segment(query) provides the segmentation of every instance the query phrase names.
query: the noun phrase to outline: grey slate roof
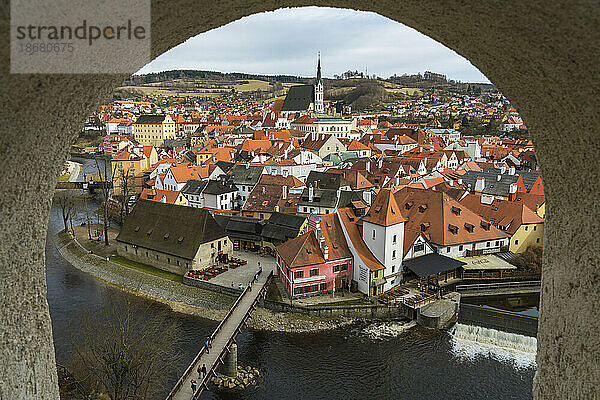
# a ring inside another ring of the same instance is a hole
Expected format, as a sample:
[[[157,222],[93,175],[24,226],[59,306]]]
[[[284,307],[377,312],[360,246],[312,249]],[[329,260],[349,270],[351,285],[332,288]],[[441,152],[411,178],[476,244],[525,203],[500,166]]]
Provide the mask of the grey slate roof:
[[[368,205],[363,201],[362,191],[353,191],[341,190],[338,203],[338,208],[350,207],[352,206],[352,202],[356,201]]]
[[[485,183],[483,193],[498,196],[508,196],[509,192],[510,184],[514,183],[518,180],[518,175],[503,174],[499,174],[493,171],[489,171],[467,171],[462,177],[463,183],[468,187],[470,191],[474,191],[476,181],[478,177],[484,177]],[[500,176],[500,181],[497,180],[498,176]]]
[[[235,185],[226,183],[221,180],[209,180],[203,192],[204,193],[214,195],[219,195],[227,193],[235,192],[239,189]]]
[[[206,186],[207,186],[207,182],[201,180],[191,179],[186,182],[186,183],[181,190],[182,194],[193,195],[200,195],[203,191]]]
[[[309,184],[311,184],[316,188],[321,189],[338,190],[342,186],[349,186],[348,182],[345,181],[342,174],[337,173],[316,171],[311,171],[306,179],[305,184],[308,188]]]
[[[226,183],[221,180],[205,180],[201,181],[201,180],[190,179],[184,186],[181,190],[181,192],[187,195],[199,195],[202,193],[214,195],[219,195],[227,193],[235,192],[239,189],[235,185],[231,185]]]
[[[301,111],[308,110],[310,105],[313,101],[314,97],[314,85],[299,85],[290,87],[287,94],[282,107],[282,111]]]
[[[299,230],[305,222],[306,218],[301,216],[291,214],[287,214],[278,212],[273,212],[267,222],[270,224],[297,229]]]
[[[223,172],[228,173],[235,165],[235,163],[228,162],[224,161],[218,161],[216,164]]]
[[[240,184],[245,185],[255,185],[259,181],[265,167],[261,166],[251,165],[247,167],[244,165],[237,165],[232,169],[231,173],[233,180],[236,185]]]
[[[188,259],[193,259],[200,245],[206,243],[223,238],[227,236],[225,230],[217,224],[215,220],[209,212],[203,209],[145,200],[138,200],[132,211],[125,221],[116,240],[121,242]]]
[[[165,114],[141,114],[137,119],[134,124],[136,125],[145,124],[162,124],[166,116]]]
[[[237,216],[222,216],[216,215],[215,218],[221,226],[225,229],[230,238],[237,239],[258,241],[262,240],[276,244],[284,242],[299,235],[301,227],[306,219],[299,216],[275,212],[268,221],[262,221],[252,218]]]
[[[438,273],[452,270],[467,264],[461,261],[435,253],[431,253],[426,255],[406,260],[403,261],[403,265],[420,277],[426,277]]]
[[[335,209],[338,201],[337,190],[323,189],[314,189],[313,201],[309,201],[309,189],[307,186],[303,191],[298,203],[299,207],[300,206],[325,207]]]

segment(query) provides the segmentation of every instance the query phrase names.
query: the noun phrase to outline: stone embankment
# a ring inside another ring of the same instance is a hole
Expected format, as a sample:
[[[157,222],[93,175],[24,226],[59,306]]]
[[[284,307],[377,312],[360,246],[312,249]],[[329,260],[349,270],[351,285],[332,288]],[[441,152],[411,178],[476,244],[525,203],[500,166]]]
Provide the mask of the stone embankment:
[[[76,268],[93,276],[102,281],[133,294],[166,304],[174,311],[217,321],[221,321],[235,301],[234,297],[208,290],[186,285],[149,274],[108,261],[88,252],[63,231],[56,236],[56,245],[63,258]],[[252,329],[286,332],[313,332],[333,329],[351,324],[356,321],[352,318],[340,317],[313,317],[299,314],[276,312],[260,308],[253,315],[249,325]]]

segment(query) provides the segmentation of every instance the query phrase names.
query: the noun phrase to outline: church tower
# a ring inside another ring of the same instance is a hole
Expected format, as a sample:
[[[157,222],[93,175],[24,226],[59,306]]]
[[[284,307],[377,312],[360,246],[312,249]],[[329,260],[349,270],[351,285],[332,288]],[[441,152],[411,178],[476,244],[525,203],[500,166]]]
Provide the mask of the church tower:
[[[318,53],[318,61],[316,79],[314,87],[314,100],[315,112],[319,113],[323,113],[324,111],[323,84],[321,72],[321,64],[320,53]]]

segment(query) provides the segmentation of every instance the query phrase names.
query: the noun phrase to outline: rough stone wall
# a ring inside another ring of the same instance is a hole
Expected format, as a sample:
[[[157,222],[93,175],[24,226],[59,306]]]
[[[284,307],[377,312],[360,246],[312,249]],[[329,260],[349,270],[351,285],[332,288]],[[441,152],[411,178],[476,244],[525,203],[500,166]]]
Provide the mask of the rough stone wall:
[[[406,24],[443,43],[471,61],[514,103],[530,130],[542,169],[548,204],[545,238],[544,269],[535,392],[537,398],[592,398],[600,375],[600,327],[598,298],[600,285],[600,241],[591,240],[597,232],[600,202],[596,201],[600,166],[597,161],[600,148],[598,76],[600,4],[590,0],[566,3],[555,0],[537,3],[501,0],[448,2],[437,0],[373,0],[367,3],[348,0],[309,1],[242,0],[198,1],[188,0],[154,0],[153,4],[152,45],[154,57],[194,35],[253,13],[291,6],[316,5],[352,8],[373,11]],[[123,80],[124,75],[9,75],[9,4],[4,1],[0,6],[1,57],[0,158],[0,207],[3,217],[0,237],[0,398],[58,398],[51,327],[45,295],[44,262],[44,239],[52,192],[68,148],[89,112],[110,97],[111,90]]]

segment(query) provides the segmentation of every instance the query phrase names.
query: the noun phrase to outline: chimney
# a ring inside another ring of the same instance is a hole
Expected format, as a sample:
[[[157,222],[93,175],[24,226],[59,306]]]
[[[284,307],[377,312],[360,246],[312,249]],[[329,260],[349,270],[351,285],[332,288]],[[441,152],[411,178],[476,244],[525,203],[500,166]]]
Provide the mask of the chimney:
[[[312,183],[310,183],[309,186],[309,201],[312,202],[314,197],[314,189]]]
[[[515,175],[516,171],[515,172],[515,167],[513,166],[514,167],[510,167],[509,172],[510,175]]]
[[[458,184],[461,185],[463,184],[463,182],[462,178],[459,178],[457,181]]]
[[[378,168],[382,168],[383,162],[383,158],[380,158],[378,164]]]
[[[399,175],[396,175],[396,181],[395,185],[398,186],[399,186]]]
[[[497,175],[497,180],[498,182],[501,181],[502,175],[500,174]]]
[[[475,191],[479,191],[480,192],[484,190],[485,186],[485,181],[484,177],[478,177],[475,184]]]
[[[266,189],[263,185],[262,189],[262,193],[263,195],[266,194]]]
[[[246,163],[246,169],[249,169],[250,164],[248,163]]]
[[[366,171],[369,172],[370,172],[370,162],[371,164],[370,160],[366,162]]]
[[[453,186],[454,185],[454,181],[453,180],[449,180],[448,182],[449,186]]]
[[[323,247],[323,251],[324,259],[327,260],[328,260],[329,256],[329,250],[328,246],[324,244]]]
[[[283,200],[287,199],[288,190],[288,186],[287,185],[283,185],[282,188],[282,198]]]
[[[506,166],[502,165],[504,166],[501,166],[501,174],[505,174],[506,172]]]

